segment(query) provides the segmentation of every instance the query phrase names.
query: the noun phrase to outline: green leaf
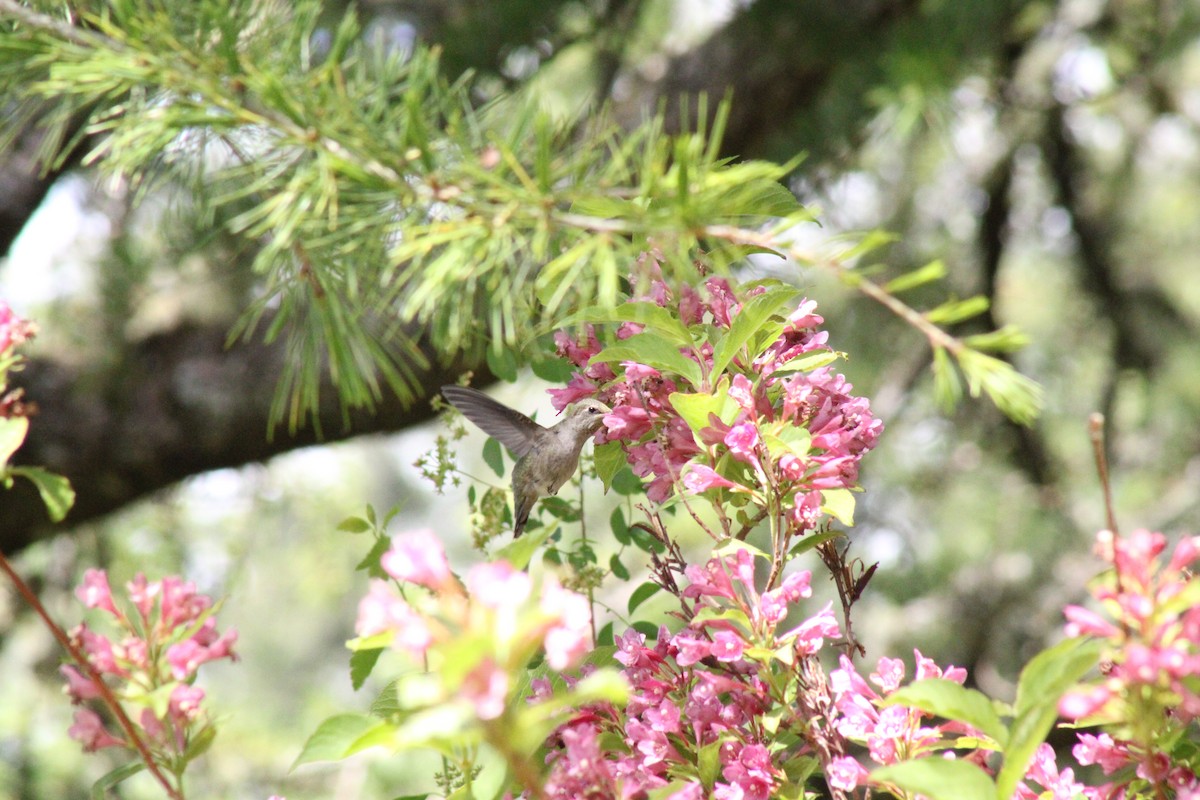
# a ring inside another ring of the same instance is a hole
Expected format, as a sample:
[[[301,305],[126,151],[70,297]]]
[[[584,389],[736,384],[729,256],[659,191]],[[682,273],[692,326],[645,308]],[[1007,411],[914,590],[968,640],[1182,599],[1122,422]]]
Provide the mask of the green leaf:
[[[711,425],[709,414],[715,414],[724,424],[731,424],[741,409],[727,393],[729,381],[727,376],[722,376],[716,386],[713,393],[672,393],[669,397],[670,403],[693,431],[697,432]]]
[[[516,382],[518,375],[518,365],[514,353],[507,348],[495,346],[487,348],[485,356],[488,369],[498,378],[509,383]]]
[[[368,732],[382,726],[391,727],[373,717],[361,714],[346,713],[333,716],[324,720],[306,742],[300,754],[293,763],[291,769],[304,764],[320,761],[335,761],[344,758],[351,752],[351,748]]]
[[[123,781],[137,774],[146,768],[145,761],[137,760],[122,765],[110,771],[97,780],[91,788],[90,795],[93,800],[109,800],[109,791]]]
[[[356,691],[360,689],[373,670],[384,648],[372,648],[370,649],[356,650],[351,653],[350,662],[350,671],[352,683],[352,688]]]
[[[506,559],[516,570],[524,570],[528,565],[534,553],[550,536],[555,529],[551,525],[532,532],[527,532],[496,552],[496,558]]]
[[[879,768],[870,773],[871,781],[893,784],[908,793],[923,795],[931,800],[996,800],[996,788],[991,779],[981,768],[970,762],[959,760],[949,760],[938,757],[928,757],[899,763]]]
[[[856,499],[853,492],[847,489],[825,489],[821,490],[822,502],[821,510],[833,517],[848,527],[854,527],[854,513],[856,505]]]
[[[621,580],[627,580],[631,577],[628,570],[620,560],[617,554],[614,553],[610,558],[609,566],[612,573],[615,577]]]
[[[607,363],[625,361],[634,361],[664,372],[672,373],[688,380],[694,385],[701,384],[701,373],[699,364],[683,355],[676,344],[658,334],[651,332],[642,332],[610,346],[593,356],[589,363]]]
[[[503,477],[504,473],[503,453],[500,444],[496,439],[489,437],[485,443],[482,450],[482,456],[485,463],[498,477]]]
[[[1081,637],[1064,641],[1035,655],[1023,669],[1018,682],[1014,719],[1010,727],[1009,741],[1004,756],[1004,762],[997,776],[998,797],[1009,797],[1023,775],[1038,746],[1044,741],[1058,716],[1058,702],[1061,696],[1097,664],[1104,644],[1099,641]]]
[[[610,528],[616,540],[623,545],[630,545],[631,541],[629,528],[625,520],[623,510],[619,507],[615,507],[610,517]]]
[[[711,791],[717,779],[721,774],[720,749],[725,742],[719,738],[701,747],[696,755],[697,765],[700,780],[706,791]]]
[[[47,509],[48,514],[52,521],[58,522],[65,518],[75,500],[75,492],[66,478],[39,467],[13,467],[9,474],[22,476],[34,483]]]
[[[25,417],[0,417],[0,467],[6,465],[16,451],[25,441],[29,427],[29,419]]]
[[[810,534],[803,537],[789,552],[789,558],[792,558],[810,550],[828,541],[846,535],[838,531],[826,531],[828,532]]]
[[[368,521],[360,517],[356,517],[352,516],[345,519],[337,526],[337,530],[354,534],[364,533],[369,531],[373,528]]]
[[[570,317],[563,323],[563,327],[572,327],[584,322],[601,323],[612,323],[631,322],[643,325],[645,329],[658,334],[680,347],[690,347],[694,344],[691,333],[675,313],[652,302],[640,301],[625,303],[612,308],[592,307]]]
[[[601,480],[606,492],[611,489],[614,477],[626,463],[626,457],[619,441],[612,441],[602,445],[598,445],[594,448],[593,459],[597,475]]]
[[[977,690],[965,688],[956,682],[940,678],[927,678],[915,682],[887,695],[883,705],[901,705],[914,707],[947,719],[965,722],[986,734],[1002,747],[1006,745],[1008,733],[989,698]]]
[[[961,300],[948,301],[933,309],[924,313],[923,316],[931,322],[937,325],[944,326],[952,325],[975,317],[987,311],[990,304],[987,298],[981,295]]]
[[[944,279],[947,273],[945,265],[941,260],[935,260],[919,268],[899,276],[884,284],[882,288],[889,294],[897,294],[937,281]]]
[[[533,373],[539,378],[549,383],[559,385],[567,383],[574,371],[574,366],[564,359],[556,357],[536,360],[532,362],[530,366]]]
[[[730,329],[714,347],[711,375],[720,375],[737,354],[739,350],[763,330],[769,320],[785,306],[794,305],[801,293],[789,287],[775,287],[746,301],[732,321]],[[751,358],[758,353],[750,353]]]
[[[637,587],[629,598],[628,605],[628,612],[632,613],[648,599],[661,590],[661,588],[658,584],[651,582],[646,582]]]
[[[624,496],[637,495],[643,493],[644,489],[642,482],[632,471],[626,464],[614,475],[612,483],[612,489],[618,494]]]
[[[391,544],[390,537],[382,536],[374,541],[370,550],[354,568],[358,571],[366,571],[370,577],[381,579],[387,578],[380,565],[381,556],[387,552]]]

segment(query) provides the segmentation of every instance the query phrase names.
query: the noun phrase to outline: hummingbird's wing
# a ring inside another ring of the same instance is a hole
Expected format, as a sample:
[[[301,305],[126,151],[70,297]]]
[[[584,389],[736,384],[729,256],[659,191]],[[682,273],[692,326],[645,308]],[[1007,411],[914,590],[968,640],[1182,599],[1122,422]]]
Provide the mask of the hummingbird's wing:
[[[478,427],[505,445],[519,457],[525,455],[532,446],[536,435],[546,429],[526,415],[502,404],[480,391],[461,386],[442,386],[441,390],[444,397]]]

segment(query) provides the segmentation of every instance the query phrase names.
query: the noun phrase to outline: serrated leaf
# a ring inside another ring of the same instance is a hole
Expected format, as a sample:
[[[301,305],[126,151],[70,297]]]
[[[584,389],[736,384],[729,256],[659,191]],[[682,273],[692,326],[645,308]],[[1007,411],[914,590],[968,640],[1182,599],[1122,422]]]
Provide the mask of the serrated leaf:
[[[612,483],[615,476],[626,463],[626,456],[619,442],[612,441],[604,444],[595,446],[593,454],[593,461],[597,475],[600,479],[606,492],[612,488]]]
[[[990,699],[977,690],[966,688],[953,681],[940,678],[929,678],[916,681],[889,694],[884,701],[884,705],[899,705],[910,706],[947,719],[964,722],[978,729],[990,737],[1002,747],[1006,745],[1008,732],[996,712]]]
[[[762,331],[772,317],[778,313],[786,306],[794,305],[801,295],[800,291],[787,287],[775,287],[746,301],[733,319],[729,331],[714,346],[711,374],[720,375],[739,351],[743,347]]]
[[[504,473],[503,452],[500,444],[496,439],[489,437],[482,448],[482,456],[485,463],[498,477],[503,477]]]
[[[370,550],[354,568],[358,571],[366,571],[369,576],[374,578],[383,579],[387,577],[380,565],[380,560],[383,554],[387,552],[391,544],[391,540],[385,536],[375,540]]]
[[[34,483],[52,521],[58,522],[64,519],[75,501],[75,492],[66,478],[39,467],[14,467],[9,471],[11,475],[22,476]]]
[[[722,745],[726,743],[719,738],[701,747],[697,753],[696,758],[699,777],[706,790],[711,790],[721,773],[720,752]]]
[[[856,502],[855,494],[847,489],[835,489],[821,489],[822,502],[821,510],[833,517],[848,527],[853,527]]]
[[[938,757],[927,757],[898,763],[873,770],[870,774],[871,781],[894,784],[908,793],[923,795],[931,800],[996,800],[996,787],[989,776],[979,767],[972,763],[961,760],[950,760]]]
[[[628,602],[628,612],[632,614],[635,610],[647,600],[662,589],[658,584],[651,582],[646,582],[637,587],[631,595]]]
[[[333,716],[323,721],[309,738],[290,768],[293,769],[304,764],[320,761],[336,761],[346,757],[354,744],[365,734],[383,724],[377,719],[367,715],[346,713]]]
[[[350,674],[352,682],[352,688],[356,691],[360,689],[370,675],[383,651],[383,648],[373,648],[369,649],[356,650],[351,653],[350,662]]]

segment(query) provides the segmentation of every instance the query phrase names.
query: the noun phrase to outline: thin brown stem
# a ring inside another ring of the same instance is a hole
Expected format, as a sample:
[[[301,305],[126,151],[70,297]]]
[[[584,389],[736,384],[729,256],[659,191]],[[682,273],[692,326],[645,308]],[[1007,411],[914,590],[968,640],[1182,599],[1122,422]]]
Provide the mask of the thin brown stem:
[[[113,714],[131,745],[137,751],[151,773],[173,800],[184,800],[184,796],[161,771],[148,747],[138,733],[119,701],[83,652],[74,644],[66,633],[51,617],[32,589],[23,581],[4,554],[0,552],[0,570],[4,571],[26,603],[34,610],[62,647],[85,672],[95,685],[103,701]]]

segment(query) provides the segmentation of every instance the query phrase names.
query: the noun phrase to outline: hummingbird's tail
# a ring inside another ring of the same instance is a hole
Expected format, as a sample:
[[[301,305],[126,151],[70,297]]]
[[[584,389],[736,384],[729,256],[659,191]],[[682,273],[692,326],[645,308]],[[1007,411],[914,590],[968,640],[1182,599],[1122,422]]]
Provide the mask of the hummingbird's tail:
[[[514,499],[514,521],[513,538],[515,539],[523,534],[524,529],[536,500],[536,496],[530,497],[524,497],[516,496]]]

